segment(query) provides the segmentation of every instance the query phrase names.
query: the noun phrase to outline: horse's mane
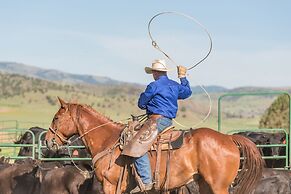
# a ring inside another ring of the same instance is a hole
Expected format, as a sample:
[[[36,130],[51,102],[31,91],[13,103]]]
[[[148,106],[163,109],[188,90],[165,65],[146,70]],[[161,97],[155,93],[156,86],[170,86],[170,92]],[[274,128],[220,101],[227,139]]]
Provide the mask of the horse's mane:
[[[90,106],[85,104],[71,103],[70,104],[70,105],[74,105],[79,106],[89,113],[93,116],[98,118],[99,119],[100,119],[106,123],[109,122],[113,122],[109,124],[117,125],[115,126],[117,127],[123,127],[124,125],[123,123],[114,121],[110,118],[104,115],[97,111],[93,108]]]

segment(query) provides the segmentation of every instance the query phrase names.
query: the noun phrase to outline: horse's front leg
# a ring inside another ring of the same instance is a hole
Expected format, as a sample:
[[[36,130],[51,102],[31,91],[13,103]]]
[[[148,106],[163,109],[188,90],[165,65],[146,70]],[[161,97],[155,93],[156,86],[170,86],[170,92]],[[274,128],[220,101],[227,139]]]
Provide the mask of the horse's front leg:
[[[104,179],[103,184],[103,189],[105,194],[115,194],[116,190],[116,185],[111,184],[107,179]]]

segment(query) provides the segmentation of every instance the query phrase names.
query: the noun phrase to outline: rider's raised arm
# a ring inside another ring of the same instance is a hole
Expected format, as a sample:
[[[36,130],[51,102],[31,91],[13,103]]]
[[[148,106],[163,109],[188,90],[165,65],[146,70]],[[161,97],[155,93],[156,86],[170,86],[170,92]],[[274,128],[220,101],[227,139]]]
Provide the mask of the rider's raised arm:
[[[192,92],[192,90],[191,90],[189,82],[186,77],[181,77],[183,78],[180,78],[181,83],[179,88],[179,92],[178,99],[185,99],[191,96]]]

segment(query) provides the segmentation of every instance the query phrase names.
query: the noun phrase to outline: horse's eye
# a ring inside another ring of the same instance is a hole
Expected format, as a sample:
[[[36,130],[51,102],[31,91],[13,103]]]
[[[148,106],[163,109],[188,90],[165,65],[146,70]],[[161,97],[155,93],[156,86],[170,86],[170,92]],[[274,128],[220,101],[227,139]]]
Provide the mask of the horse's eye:
[[[54,117],[54,121],[56,121],[58,118],[59,117]]]

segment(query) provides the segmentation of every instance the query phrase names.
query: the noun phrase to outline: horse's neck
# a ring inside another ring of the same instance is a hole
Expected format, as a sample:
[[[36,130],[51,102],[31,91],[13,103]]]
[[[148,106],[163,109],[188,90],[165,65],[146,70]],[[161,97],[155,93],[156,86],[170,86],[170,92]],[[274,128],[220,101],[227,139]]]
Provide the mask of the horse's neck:
[[[79,130],[80,135],[87,133],[84,137],[85,143],[88,147],[92,155],[95,155],[113,146],[118,140],[123,127],[122,125],[118,125],[108,119],[105,118],[101,116],[99,117],[95,115],[91,115],[86,112],[82,112],[83,115],[81,116]]]

